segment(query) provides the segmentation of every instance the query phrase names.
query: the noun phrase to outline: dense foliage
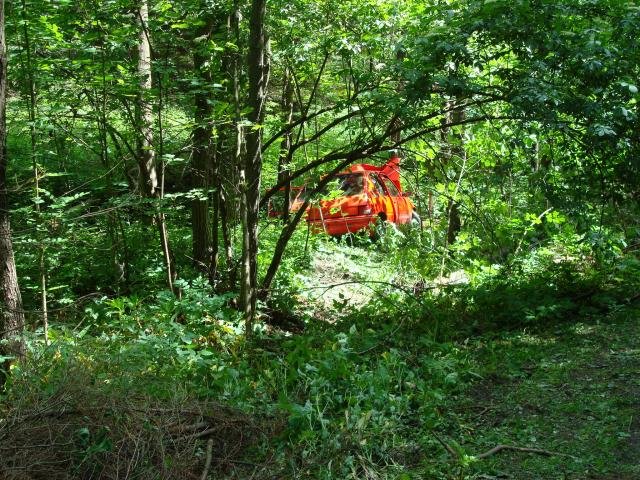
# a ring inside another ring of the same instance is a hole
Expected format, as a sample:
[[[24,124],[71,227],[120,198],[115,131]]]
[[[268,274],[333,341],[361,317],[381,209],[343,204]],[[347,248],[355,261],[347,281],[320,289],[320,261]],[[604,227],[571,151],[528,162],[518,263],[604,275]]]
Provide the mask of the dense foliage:
[[[636,405],[622,400],[638,395],[637,303],[640,284],[640,167],[638,127],[640,8],[636,1],[590,0],[271,1],[257,0],[19,0],[4,5],[8,61],[6,111],[6,171],[0,189],[6,195],[22,308],[8,308],[5,276],[0,328],[0,478],[180,478],[182,474],[205,478],[504,478],[636,478],[638,465],[615,451],[638,452],[640,429]],[[403,185],[412,195],[423,224],[409,228],[380,225],[373,237],[362,234],[336,239],[313,233],[285,198],[293,187],[306,185],[311,206],[326,194],[330,179],[356,162],[383,164],[392,148],[401,151]],[[514,465],[480,454],[498,443],[535,447],[533,460]],[[271,199],[285,206],[281,219],[266,215]],[[550,389],[575,391],[563,402],[551,400]],[[571,422],[589,422],[593,427],[571,436]],[[49,442],[53,453],[24,454]],[[605,432],[597,445],[574,450]],[[520,417],[510,412],[508,402],[519,404]],[[7,265],[6,246],[0,244],[0,260]],[[526,399],[518,387],[538,397]]]

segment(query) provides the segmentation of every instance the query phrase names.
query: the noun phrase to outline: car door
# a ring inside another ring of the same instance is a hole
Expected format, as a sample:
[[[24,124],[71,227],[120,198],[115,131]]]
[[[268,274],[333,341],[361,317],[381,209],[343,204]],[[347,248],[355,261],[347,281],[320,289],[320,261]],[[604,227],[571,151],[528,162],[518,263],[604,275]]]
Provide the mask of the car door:
[[[388,177],[381,175],[381,178],[389,193],[395,212],[395,223],[399,224],[408,223],[411,219],[411,211],[407,204],[406,198],[400,194],[396,186]]]
[[[401,219],[401,223],[410,223],[412,220],[414,209],[414,205],[412,201],[407,194],[400,191],[400,187],[397,187],[398,193],[397,200],[399,216]],[[391,182],[395,187],[396,183]]]
[[[378,214],[383,213],[388,221],[396,222],[396,209],[394,206],[392,198],[380,178],[377,174],[370,174],[370,178],[373,183],[374,189],[371,194],[371,200],[374,210]]]

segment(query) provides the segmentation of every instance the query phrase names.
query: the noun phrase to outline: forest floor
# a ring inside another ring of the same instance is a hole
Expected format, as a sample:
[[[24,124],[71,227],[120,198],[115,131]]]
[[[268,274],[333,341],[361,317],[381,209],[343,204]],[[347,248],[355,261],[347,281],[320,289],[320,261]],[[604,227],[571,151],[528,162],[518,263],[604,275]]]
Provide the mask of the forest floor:
[[[607,313],[568,318],[551,326],[535,331],[525,328],[485,335],[454,342],[460,361],[469,362],[477,379],[463,393],[445,401],[444,425],[436,435],[443,443],[443,455],[437,460],[448,462],[448,467],[430,465],[427,476],[421,469],[408,468],[406,478],[432,478],[433,472],[439,470],[446,479],[484,479],[632,480],[640,477],[640,311],[629,308]],[[312,268],[304,279],[307,286],[305,300],[314,312],[314,317],[334,321],[372,300],[387,284],[412,285],[385,262],[384,253],[367,248],[342,248],[329,245],[315,254]],[[455,272],[447,278],[434,278],[429,284],[466,283],[467,277]],[[478,456],[499,445],[526,449],[503,448],[478,460]]]
[[[569,479],[628,480],[640,478],[640,330],[638,326],[640,310],[620,312],[600,321],[574,321],[564,326],[537,333],[515,332],[494,338],[477,339],[462,347],[472,356],[480,378],[450,406],[450,429],[441,433],[444,442],[457,442],[464,454],[477,456],[499,445],[533,448],[546,451],[537,453],[512,450],[502,450],[468,466],[469,479]],[[464,462],[459,458],[451,461]]]
[[[55,324],[50,330],[52,344],[42,350],[32,341],[33,361],[17,372],[12,389],[0,398],[0,479],[103,478],[157,478],[157,465],[172,467],[163,478],[206,478],[206,459],[216,457],[207,478],[362,480],[631,480],[640,478],[640,309],[626,294],[598,291],[608,301],[589,302],[593,283],[552,283],[564,278],[545,269],[543,278],[529,276],[510,291],[476,283],[445,289],[441,283],[465,283],[468,278],[459,272],[438,279],[439,260],[427,267],[421,284],[416,256],[398,260],[375,246],[347,247],[328,242],[319,246],[305,271],[295,273],[296,303],[304,314],[304,329],[289,332],[269,331],[249,345],[221,319],[232,316],[224,298],[188,290],[180,303],[172,297],[145,305],[126,298],[113,299],[87,307],[96,322],[79,333]],[[544,308],[552,314],[527,322],[523,318],[529,308]],[[121,468],[136,468],[136,475],[123,474]]]
[[[315,316],[331,318],[335,316],[335,306],[356,306],[363,305],[370,301],[376,290],[375,286],[365,283],[369,281],[389,281],[393,274],[377,260],[377,254],[355,247],[348,249],[338,249],[328,244],[314,255],[312,262],[312,267],[304,276],[304,281],[306,285],[304,292],[305,301],[313,306]]]
[[[394,289],[405,291],[419,283],[423,289],[426,285],[419,275],[408,275],[386,261],[387,254],[373,246],[363,248],[355,246],[346,248],[326,241],[313,255],[311,268],[305,272],[298,274],[304,284],[301,299],[310,309],[313,317],[325,319],[334,323],[341,311],[346,311],[363,306],[376,296],[383,295],[385,290]],[[467,283],[469,279],[463,271],[459,270],[447,275],[435,277],[427,284],[432,287]]]

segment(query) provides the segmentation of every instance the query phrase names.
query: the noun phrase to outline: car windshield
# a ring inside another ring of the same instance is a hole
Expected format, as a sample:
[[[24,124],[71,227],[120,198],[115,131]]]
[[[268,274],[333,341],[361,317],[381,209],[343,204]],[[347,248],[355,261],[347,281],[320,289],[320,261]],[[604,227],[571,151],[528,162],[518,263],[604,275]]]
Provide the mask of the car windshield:
[[[351,196],[363,193],[364,189],[364,178],[362,174],[358,173],[347,173],[338,175],[318,192],[321,196],[325,196],[329,195],[333,198],[345,196]]]
[[[337,177],[339,184],[340,189],[343,191],[345,196],[357,195],[363,192],[363,174],[344,174]]]

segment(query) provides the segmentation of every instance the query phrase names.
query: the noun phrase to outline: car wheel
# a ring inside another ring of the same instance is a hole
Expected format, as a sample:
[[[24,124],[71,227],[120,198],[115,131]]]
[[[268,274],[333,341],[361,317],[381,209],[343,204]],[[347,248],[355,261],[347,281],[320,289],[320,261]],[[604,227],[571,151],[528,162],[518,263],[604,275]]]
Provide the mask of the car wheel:
[[[387,226],[386,216],[382,213],[378,215],[376,220],[373,224],[370,234],[370,238],[372,242],[377,242],[384,234],[386,230]]]
[[[421,217],[419,215],[416,211],[413,211],[412,214],[410,224],[414,227],[421,227],[422,223]]]

